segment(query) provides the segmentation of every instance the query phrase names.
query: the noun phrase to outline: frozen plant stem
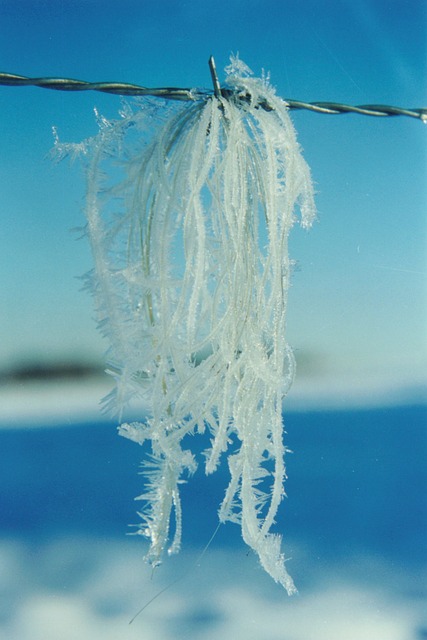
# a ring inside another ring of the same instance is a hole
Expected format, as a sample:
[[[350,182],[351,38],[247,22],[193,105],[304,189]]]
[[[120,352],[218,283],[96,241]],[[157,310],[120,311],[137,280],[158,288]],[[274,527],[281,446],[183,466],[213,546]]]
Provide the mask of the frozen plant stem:
[[[190,448],[193,437],[208,430],[211,445],[205,452],[205,473],[213,473],[226,454],[231,478],[219,511],[219,521],[239,523],[244,540],[257,554],[264,569],[290,593],[296,591],[281,552],[281,537],[270,532],[284,493],[285,474],[282,411],[282,401],[294,378],[294,358],[284,336],[290,272],[288,236],[299,208],[301,226],[309,228],[315,215],[310,171],[302,157],[285,102],[278,98],[266,79],[255,79],[240,59],[233,57],[227,70],[226,90],[195,103],[173,104],[147,99],[137,100],[135,112],[126,104],[118,121],[109,122],[99,117],[100,131],[96,137],[79,145],[88,159],[87,219],[95,266],[90,282],[96,301],[99,326],[110,342],[108,358],[116,383],[115,392],[108,397],[107,406],[120,412],[134,396],[145,401],[150,411],[145,421],[121,424],[120,434],[139,443],[151,442],[151,454],[142,464],[146,482],[138,531],[151,542],[147,560],[158,565],[167,547],[170,553],[179,551],[182,531],[179,484],[196,470],[197,462]],[[61,154],[72,148],[57,144]]]

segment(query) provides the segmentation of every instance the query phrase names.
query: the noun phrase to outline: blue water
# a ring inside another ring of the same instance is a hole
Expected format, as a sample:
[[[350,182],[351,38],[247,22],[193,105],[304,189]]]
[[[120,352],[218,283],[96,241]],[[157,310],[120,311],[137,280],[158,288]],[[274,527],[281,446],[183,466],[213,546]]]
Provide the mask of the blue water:
[[[367,411],[295,413],[286,416],[286,444],[294,452],[287,456],[288,479],[286,484],[287,498],[282,505],[277,529],[283,529],[286,537],[304,540],[322,548],[322,552],[345,553],[350,546],[390,556],[405,562],[426,561],[427,497],[427,410],[424,406],[387,408]],[[143,480],[138,474],[139,464],[144,452],[140,447],[118,436],[113,423],[72,425],[59,428],[36,428],[4,429],[0,431],[0,488],[1,529],[4,533],[35,536],[65,531],[102,532],[122,536],[128,523],[136,522],[134,497],[142,492]],[[183,488],[184,514],[184,542],[199,543],[211,533],[216,523],[216,510],[228,480],[228,469],[225,457],[218,473],[206,478],[202,466]],[[240,544],[239,536],[223,537],[222,544]],[[235,526],[227,524],[227,529],[234,530]],[[193,445],[199,445],[197,435]]]

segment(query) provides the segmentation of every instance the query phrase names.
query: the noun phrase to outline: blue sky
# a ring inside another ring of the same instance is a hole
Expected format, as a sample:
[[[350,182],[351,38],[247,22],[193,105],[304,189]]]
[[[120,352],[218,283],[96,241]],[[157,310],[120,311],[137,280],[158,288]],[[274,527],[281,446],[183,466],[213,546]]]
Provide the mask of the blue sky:
[[[237,52],[257,75],[265,68],[281,97],[311,101],[327,100],[352,104],[381,103],[411,107],[426,106],[426,8],[422,1],[345,0],[317,1],[275,0],[180,1],[145,0],[32,1],[0,0],[0,70],[24,75],[73,77],[91,81],[118,80],[153,86],[211,86],[207,58],[213,53],[221,80],[230,52]],[[309,234],[295,229],[290,245],[297,267],[290,296],[289,341],[317,371],[340,374],[348,370],[384,375],[394,371],[409,383],[419,380],[426,365],[426,226],[426,126],[409,118],[383,119],[352,115],[330,116],[295,111],[291,113],[317,188],[318,220]],[[77,141],[96,133],[94,106],[108,117],[116,116],[120,98],[93,93],[70,94],[31,88],[0,87],[0,299],[0,369],[18,362],[72,358],[100,358],[105,347],[95,329],[90,296],[81,292],[78,277],[92,267],[88,246],[69,230],[83,225],[84,180],[78,165],[53,164],[48,156],[53,143],[52,128],[55,124],[63,141]]]

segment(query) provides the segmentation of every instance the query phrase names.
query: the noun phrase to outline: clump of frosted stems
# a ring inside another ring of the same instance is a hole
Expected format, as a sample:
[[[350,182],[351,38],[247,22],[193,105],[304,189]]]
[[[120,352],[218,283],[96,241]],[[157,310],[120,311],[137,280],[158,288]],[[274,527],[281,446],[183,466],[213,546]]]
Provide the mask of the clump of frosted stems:
[[[285,567],[280,536],[270,533],[284,490],[285,478],[282,403],[294,377],[294,358],[284,336],[290,273],[287,238],[295,219],[295,207],[299,207],[302,227],[310,227],[314,216],[313,192],[309,169],[303,160],[286,105],[264,79],[254,79],[242,61],[232,58],[226,83],[233,96],[177,105],[141,100],[135,112],[126,107],[119,122],[100,119],[100,133],[83,147],[88,156],[87,220],[95,264],[92,282],[100,327],[111,343],[108,358],[117,386],[107,403],[120,409],[135,395],[146,400],[150,413],[145,421],[121,424],[119,433],[139,443],[151,441],[152,455],[142,464],[146,480],[139,532],[150,540],[148,561],[158,564],[166,547],[171,552],[179,551],[182,525],[178,485],[197,468],[191,449],[191,438],[208,429],[211,447],[206,451],[205,473],[213,473],[226,453],[231,478],[219,511],[219,521],[239,523],[244,541],[257,553],[264,569],[291,593],[296,589]],[[169,543],[171,527],[175,536]]]

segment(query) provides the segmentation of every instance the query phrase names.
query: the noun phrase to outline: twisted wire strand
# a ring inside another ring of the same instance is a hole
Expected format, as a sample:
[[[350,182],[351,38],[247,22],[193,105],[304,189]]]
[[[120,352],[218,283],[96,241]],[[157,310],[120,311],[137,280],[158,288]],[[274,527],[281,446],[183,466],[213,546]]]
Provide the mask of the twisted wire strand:
[[[118,95],[137,96],[151,96],[174,100],[188,101],[207,100],[213,95],[218,96],[218,91],[224,98],[232,98],[233,92],[228,89],[224,89],[215,84],[213,92],[205,89],[179,88],[172,87],[150,88],[134,84],[115,82],[89,82],[68,78],[42,77],[32,78],[19,75],[0,72],[0,85],[7,86],[35,86],[48,89],[67,91],[96,91]],[[427,108],[406,108],[384,105],[359,105],[355,106],[332,102],[307,102],[284,98],[290,109],[303,109],[312,111],[317,113],[332,114],[354,113],[364,115],[384,117],[393,116],[406,116],[419,119],[427,124]],[[269,111],[268,105],[264,103],[259,106]]]

